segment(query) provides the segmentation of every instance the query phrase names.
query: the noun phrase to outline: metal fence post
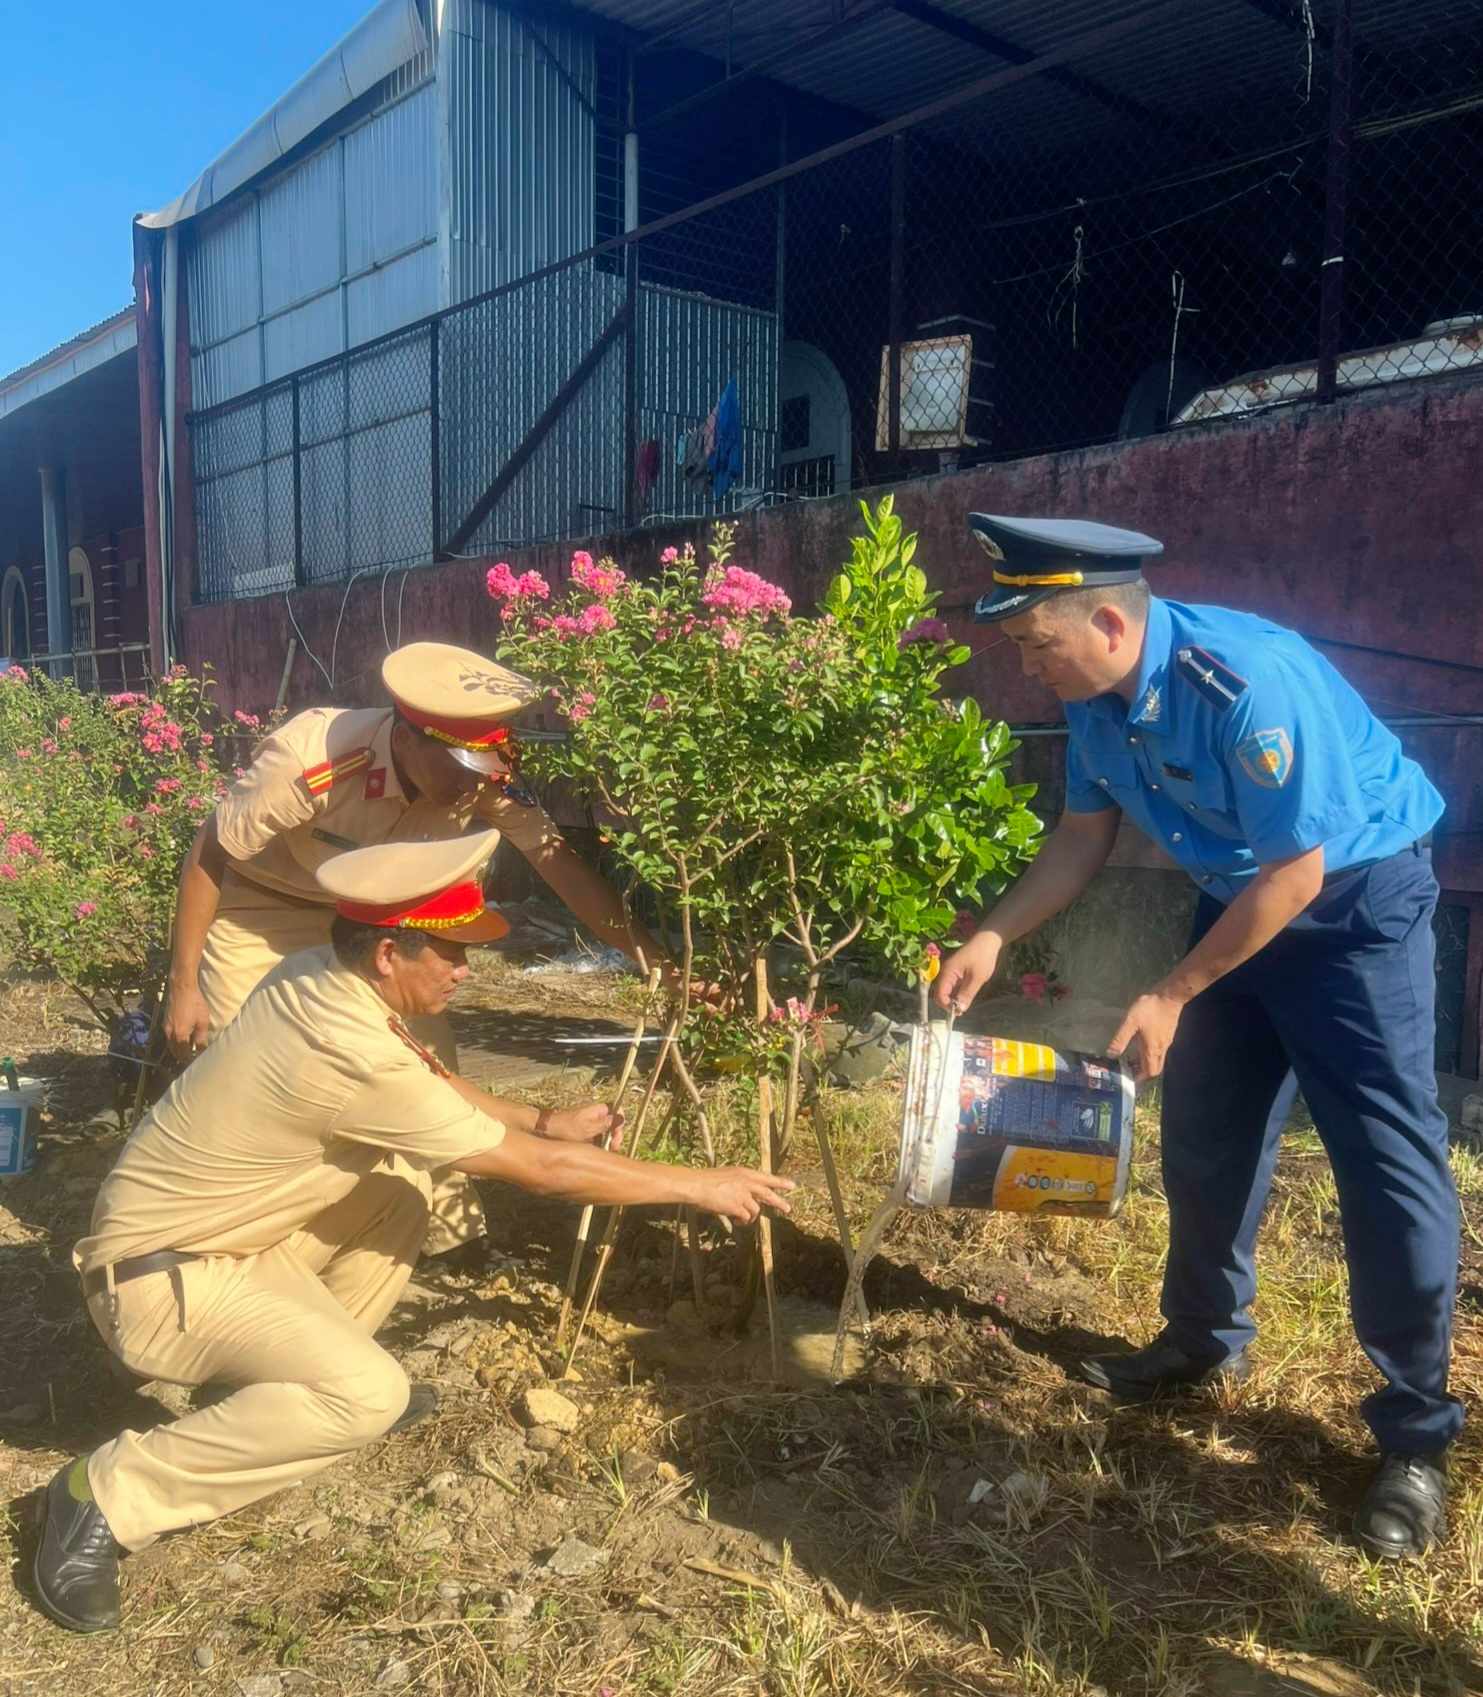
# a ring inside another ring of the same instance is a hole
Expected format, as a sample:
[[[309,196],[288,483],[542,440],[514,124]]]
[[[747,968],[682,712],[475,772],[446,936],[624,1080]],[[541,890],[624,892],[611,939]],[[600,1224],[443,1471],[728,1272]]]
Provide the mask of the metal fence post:
[[[431,560],[440,559],[442,542],[440,392],[440,337],[441,320],[434,320],[429,327],[430,479]]]
[[[291,381],[292,424],[293,531],[294,535],[294,578],[296,585],[302,587],[306,581],[305,576],[303,550],[301,424],[300,409],[300,387],[297,373]]]
[[[623,340],[624,438],[624,495],[623,508],[625,528],[632,528],[637,522],[637,443],[636,439],[638,408],[638,250],[636,242],[630,241],[625,248],[625,285],[626,317]]]
[[[631,234],[640,220],[637,113],[637,62],[631,50],[627,56],[624,209],[624,229],[629,238],[623,248],[626,314],[623,339],[623,485],[622,514],[624,529],[635,527],[638,517],[637,476],[638,350],[638,247]]]
[[[1317,399],[1321,404],[1334,401],[1343,336],[1345,242],[1352,139],[1353,46],[1352,0],[1335,0],[1335,17],[1330,59],[1330,96],[1325,205],[1325,227],[1320,283],[1319,352],[1317,366]]]
[[[907,160],[907,136],[899,131],[891,137],[890,179],[889,363],[888,392],[888,440],[892,471],[896,471],[900,448],[901,353],[904,311],[904,236]]]

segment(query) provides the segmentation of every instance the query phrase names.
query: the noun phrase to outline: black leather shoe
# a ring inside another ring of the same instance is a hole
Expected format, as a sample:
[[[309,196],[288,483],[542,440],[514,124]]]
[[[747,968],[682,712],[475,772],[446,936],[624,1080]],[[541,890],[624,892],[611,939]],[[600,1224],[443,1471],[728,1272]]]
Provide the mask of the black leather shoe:
[[[439,1393],[434,1385],[426,1383],[417,1383],[412,1385],[407,1408],[389,1428],[386,1435],[390,1436],[404,1431],[436,1413],[439,1405]]]
[[[1445,1537],[1447,1481],[1442,1452],[1417,1456],[1393,1452],[1385,1453],[1358,1511],[1355,1530],[1362,1547],[1372,1555],[1390,1558],[1420,1556],[1433,1543]]]
[[[72,1631],[88,1633],[117,1629],[120,1618],[119,1589],[119,1551],[104,1514],[95,1502],[78,1502],[69,1491],[67,1477],[74,1463],[69,1462],[51,1481],[42,1497],[42,1528],[33,1570],[38,1599],[47,1614]]]
[[[1245,1350],[1219,1361],[1193,1357],[1161,1333],[1151,1344],[1135,1352],[1094,1357],[1080,1362],[1078,1371],[1086,1381],[1125,1400],[1145,1400],[1222,1378],[1238,1383],[1250,1376],[1250,1362]]]

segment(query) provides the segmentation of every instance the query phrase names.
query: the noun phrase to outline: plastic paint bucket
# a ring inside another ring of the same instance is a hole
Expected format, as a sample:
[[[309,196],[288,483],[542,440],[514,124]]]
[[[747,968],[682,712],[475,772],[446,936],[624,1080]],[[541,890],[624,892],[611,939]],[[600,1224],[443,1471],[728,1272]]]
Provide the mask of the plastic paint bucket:
[[[1102,1056],[1057,1052],[1044,1045],[959,1033],[940,1023],[914,1030],[907,1076],[901,1149],[905,1202],[914,1207],[954,1207],[1108,1218],[1118,1213],[1126,1193],[1133,1132],[1135,1085],[1121,1063]]]
[[[43,1080],[22,1076],[19,1089],[13,1091],[0,1081],[0,1179],[20,1176],[33,1168],[36,1152],[36,1122],[45,1097],[46,1086]]]

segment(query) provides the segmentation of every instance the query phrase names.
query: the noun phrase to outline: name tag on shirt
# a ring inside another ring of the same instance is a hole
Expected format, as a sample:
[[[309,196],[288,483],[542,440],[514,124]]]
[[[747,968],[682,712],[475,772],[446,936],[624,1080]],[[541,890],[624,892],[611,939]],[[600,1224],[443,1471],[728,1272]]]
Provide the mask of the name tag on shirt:
[[[1177,781],[1194,782],[1194,772],[1166,760],[1163,764],[1163,769],[1167,776]]]
[[[313,838],[335,848],[345,851],[355,850],[361,846],[357,842],[322,828],[316,827],[310,832]]]

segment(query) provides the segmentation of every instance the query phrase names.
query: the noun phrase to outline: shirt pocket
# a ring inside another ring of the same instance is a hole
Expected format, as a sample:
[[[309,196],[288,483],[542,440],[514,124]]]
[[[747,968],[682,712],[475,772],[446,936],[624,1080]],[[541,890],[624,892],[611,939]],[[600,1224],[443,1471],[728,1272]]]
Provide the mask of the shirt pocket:
[[[1161,767],[1164,792],[1186,815],[1219,837],[1238,838],[1242,833],[1235,812],[1233,792],[1224,769],[1217,765],[1193,770],[1188,778],[1170,772],[1167,766]]]
[[[1140,770],[1132,757],[1121,750],[1115,749],[1089,756],[1086,763],[1090,781],[1102,792],[1124,807],[1137,797],[1143,785]]]

